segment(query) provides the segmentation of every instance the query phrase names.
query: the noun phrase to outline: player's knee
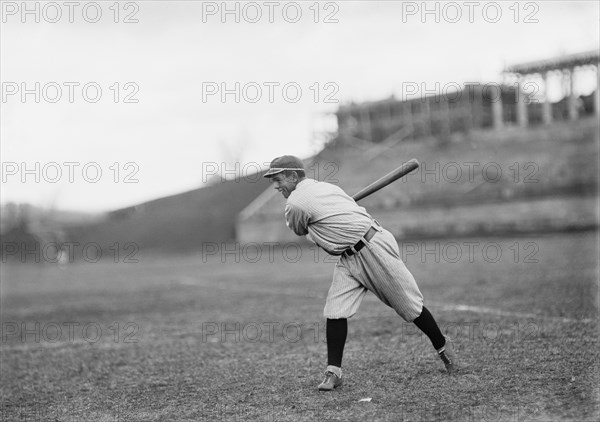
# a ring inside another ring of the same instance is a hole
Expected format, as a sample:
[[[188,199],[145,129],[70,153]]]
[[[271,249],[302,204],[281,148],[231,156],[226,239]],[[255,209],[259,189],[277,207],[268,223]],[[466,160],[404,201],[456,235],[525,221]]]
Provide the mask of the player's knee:
[[[415,319],[419,317],[422,311],[423,305],[421,304],[416,304],[408,309],[399,307],[394,309],[399,316],[405,321],[409,323],[414,322]]]
[[[325,308],[323,314],[323,316],[327,319],[348,319],[355,315],[356,311],[352,311],[348,310],[344,311],[338,310],[331,310],[327,308]]]

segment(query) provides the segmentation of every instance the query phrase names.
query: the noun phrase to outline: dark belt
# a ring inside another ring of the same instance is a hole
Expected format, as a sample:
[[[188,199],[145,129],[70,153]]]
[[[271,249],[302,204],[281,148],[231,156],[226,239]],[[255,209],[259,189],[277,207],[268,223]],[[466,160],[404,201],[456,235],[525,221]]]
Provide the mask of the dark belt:
[[[352,248],[345,249],[344,254],[351,256],[360,251],[365,245],[365,244],[361,238]],[[364,236],[364,240],[370,241],[373,236],[377,233],[378,230],[373,227],[371,227]]]

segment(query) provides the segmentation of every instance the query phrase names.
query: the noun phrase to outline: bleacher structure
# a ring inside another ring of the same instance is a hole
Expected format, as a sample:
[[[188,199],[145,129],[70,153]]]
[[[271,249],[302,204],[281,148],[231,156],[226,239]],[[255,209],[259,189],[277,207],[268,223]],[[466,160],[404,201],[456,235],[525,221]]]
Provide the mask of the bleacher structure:
[[[466,95],[439,95],[403,101],[393,99],[341,106],[338,111],[338,135],[317,155],[306,161],[307,177],[335,183],[351,194],[408,160],[415,157],[422,163],[419,170],[360,202],[376,218],[399,239],[456,236],[503,235],[569,230],[594,230],[598,228],[599,90],[598,73],[599,53],[595,51],[507,67],[501,75],[505,83],[497,84],[499,96],[483,84],[469,87]],[[283,213],[285,199],[270,186],[239,214],[236,226],[236,237],[239,242],[283,242],[299,240],[285,225]],[[577,94],[574,88],[576,75],[595,71],[596,86],[589,93]],[[543,83],[550,77],[563,82],[563,98],[551,102]],[[542,89],[526,96],[526,84],[534,79]]]

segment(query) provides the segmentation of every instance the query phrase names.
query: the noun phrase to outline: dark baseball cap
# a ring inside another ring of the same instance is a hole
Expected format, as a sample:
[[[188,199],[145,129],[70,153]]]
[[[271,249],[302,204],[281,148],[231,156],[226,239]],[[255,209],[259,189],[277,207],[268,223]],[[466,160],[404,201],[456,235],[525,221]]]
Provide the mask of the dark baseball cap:
[[[304,171],[304,165],[302,161],[297,157],[289,155],[278,157],[272,160],[270,164],[269,170],[262,176],[268,178],[287,170]]]

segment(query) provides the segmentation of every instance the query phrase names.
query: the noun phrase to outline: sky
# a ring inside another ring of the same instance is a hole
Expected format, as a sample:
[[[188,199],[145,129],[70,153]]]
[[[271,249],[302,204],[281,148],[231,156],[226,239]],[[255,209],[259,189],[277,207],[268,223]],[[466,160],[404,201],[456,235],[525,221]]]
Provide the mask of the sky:
[[[595,1],[491,2],[308,1],[302,2],[202,2],[198,1],[78,2],[73,6],[60,2],[3,2],[0,35],[0,78],[3,86],[0,107],[0,150],[2,165],[1,202],[26,202],[42,207],[91,212],[107,211],[201,187],[215,177],[248,174],[265,167],[277,155],[292,154],[305,158],[317,153],[327,133],[335,132],[335,112],[340,104],[406,96],[408,86],[417,86],[421,94],[464,83],[498,81],[501,70],[508,65],[599,48],[599,3]]]

